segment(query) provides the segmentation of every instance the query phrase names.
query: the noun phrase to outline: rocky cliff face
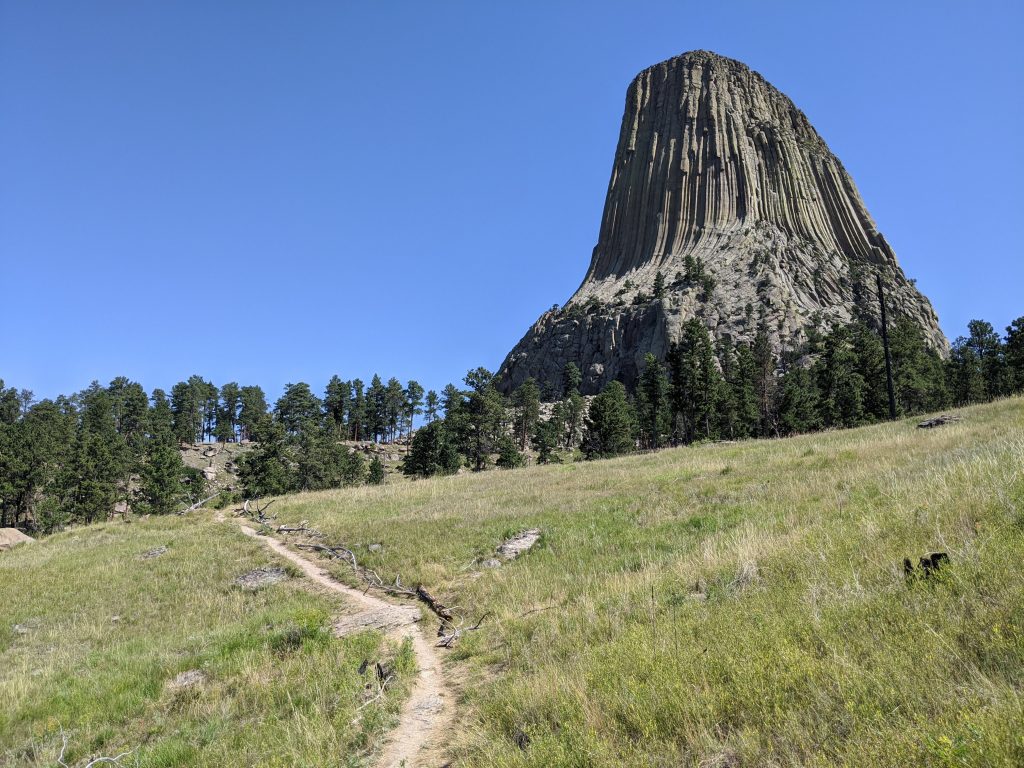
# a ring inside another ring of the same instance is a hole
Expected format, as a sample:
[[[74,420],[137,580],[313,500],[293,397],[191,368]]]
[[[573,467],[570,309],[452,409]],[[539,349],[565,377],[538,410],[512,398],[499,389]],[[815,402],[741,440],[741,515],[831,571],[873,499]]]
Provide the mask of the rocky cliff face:
[[[509,391],[531,376],[555,392],[565,363],[574,360],[584,373],[583,393],[595,393],[614,378],[632,384],[648,351],[662,358],[686,321],[697,316],[716,337],[748,342],[764,322],[777,348],[795,348],[810,327],[878,317],[875,275],[883,277],[890,314],[919,322],[929,343],[944,352],[948,345],[930,303],[903,274],[888,243],[877,230],[850,176],[804,116],[785,95],[743,64],[705,51],[694,51],[643,70],[630,84],[597,244],[584,282],[564,307],[544,313],[500,366],[502,386]]]

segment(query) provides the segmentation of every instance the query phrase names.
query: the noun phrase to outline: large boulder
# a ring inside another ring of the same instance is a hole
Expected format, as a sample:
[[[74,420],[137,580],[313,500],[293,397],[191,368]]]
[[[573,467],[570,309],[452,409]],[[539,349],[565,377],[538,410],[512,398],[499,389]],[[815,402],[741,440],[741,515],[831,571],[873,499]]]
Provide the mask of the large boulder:
[[[20,544],[33,543],[35,540],[18,530],[13,528],[0,528],[0,551],[4,551],[9,550]]]

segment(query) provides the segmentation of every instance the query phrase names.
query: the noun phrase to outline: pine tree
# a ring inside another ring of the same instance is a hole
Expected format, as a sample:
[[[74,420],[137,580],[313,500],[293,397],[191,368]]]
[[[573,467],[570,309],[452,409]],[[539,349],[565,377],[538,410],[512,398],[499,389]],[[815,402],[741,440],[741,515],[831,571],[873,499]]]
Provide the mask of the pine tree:
[[[653,295],[655,299],[663,299],[666,294],[666,281],[664,275],[660,270],[656,274],[653,287]]]
[[[216,431],[215,436],[219,442],[232,442],[236,440],[241,402],[241,389],[236,382],[228,382],[220,388],[220,402],[216,416]]]
[[[968,323],[969,336],[966,344],[974,353],[979,362],[982,375],[985,382],[985,398],[990,399],[1009,393],[1012,389],[1007,372],[1001,339],[989,322],[980,320],[973,320]]]
[[[577,389],[570,391],[562,402],[561,420],[564,431],[564,440],[565,448],[573,449],[577,444],[584,426],[584,419],[585,401]]]
[[[863,382],[863,420],[867,422],[884,421],[889,418],[889,406],[883,342],[878,334],[862,322],[854,322],[850,328],[851,343],[856,360],[856,369]]]
[[[454,474],[461,467],[462,461],[446,425],[446,421],[434,421],[417,431],[412,441],[410,449],[402,466],[402,472],[409,476],[428,477],[439,474],[443,475]]]
[[[153,405],[148,415],[148,429],[149,435],[146,445],[145,458],[140,471],[139,486],[136,498],[136,507],[139,512],[153,514],[166,514],[178,511],[181,507],[185,491],[183,480],[185,468],[174,434],[170,406],[163,390],[156,389],[152,396]]]
[[[864,381],[858,370],[858,361],[852,342],[850,328],[838,325],[825,339],[823,353],[815,365],[815,376],[820,395],[819,402],[821,419],[825,427],[851,427],[861,423],[864,418]]]
[[[238,423],[242,440],[252,440],[255,432],[268,413],[268,407],[264,391],[258,386],[245,386],[240,389]]]
[[[410,380],[405,389],[403,395],[403,413],[405,420],[405,426],[406,434],[411,434],[413,430],[414,426],[415,417],[423,413],[423,403],[424,389],[416,380]]]
[[[109,394],[95,383],[80,396],[83,406],[73,453],[69,466],[71,477],[65,486],[71,490],[70,506],[72,518],[87,523],[106,518],[112,513],[119,494],[119,484],[124,476],[126,453],[124,444],[116,429]]]
[[[637,415],[640,427],[642,445],[649,449],[659,448],[663,443],[663,436],[667,430],[670,419],[669,382],[662,363],[649,351],[644,357],[644,369],[640,377],[637,393]]]
[[[395,442],[400,436],[404,420],[405,402],[405,392],[398,379],[393,377],[388,380],[385,390],[385,424],[386,428],[385,439],[390,442]]]
[[[387,407],[387,391],[379,375],[374,374],[366,393],[366,417],[365,422],[367,434],[367,438],[377,442],[384,440],[387,433],[388,418]]]
[[[693,319],[684,324],[680,341],[670,347],[669,364],[671,383],[669,398],[672,417],[679,438],[688,443],[717,436],[719,417],[717,408],[721,390],[724,385],[716,364],[716,360],[708,331],[699,320]]]
[[[988,399],[985,377],[983,373],[981,362],[974,348],[966,337],[960,336],[951,344],[950,355],[946,363],[948,387],[953,403],[959,407]]]
[[[567,398],[573,392],[579,393],[582,382],[582,375],[578,365],[574,362],[570,361],[564,365],[562,383],[562,392],[563,398]]]
[[[300,382],[296,384],[287,384],[283,395],[275,404],[274,410],[277,418],[288,434],[297,435],[305,424],[309,422],[319,424],[322,411],[320,401],[312,392],[308,384]]]
[[[948,398],[942,361],[934,351],[927,348],[920,326],[910,319],[902,319],[895,324],[890,333],[890,344],[895,394],[898,412],[902,414],[915,414],[940,409],[946,406]]]
[[[758,371],[753,351],[749,344],[741,344],[736,345],[735,352],[736,361],[734,379],[728,383],[736,406],[736,437],[742,438],[760,435],[761,413],[757,391]]]
[[[367,482],[371,485],[380,485],[384,483],[386,475],[385,467],[379,456],[375,455],[369,465],[367,476]]]
[[[503,399],[494,386],[494,375],[485,368],[480,367],[468,372],[463,382],[469,387],[466,400],[463,406],[465,414],[463,440],[460,447],[473,463],[475,470],[479,471],[483,469],[494,451],[502,429],[505,407]]]
[[[532,437],[532,445],[537,454],[537,464],[544,464],[558,462],[559,458],[556,449],[561,445],[564,427],[559,416],[555,415],[551,419],[538,421],[535,427]]]
[[[523,466],[525,460],[517,445],[516,441],[509,434],[505,433],[498,438],[497,445],[498,458],[496,462],[497,466],[504,469],[514,469]]]
[[[819,403],[818,392],[814,377],[808,369],[795,365],[782,376],[779,387],[779,422],[782,432],[787,435],[804,433],[820,428]]]
[[[296,489],[297,484],[294,475],[294,462],[289,454],[285,431],[282,425],[268,415],[265,415],[253,429],[252,438],[259,443],[256,448],[242,455],[239,460],[239,475],[245,495],[251,498],[284,494]]]
[[[528,378],[515,391],[512,396],[512,404],[516,410],[514,428],[519,444],[520,450],[526,450],[539,418],[540,412],[540,392],[536,382],[533,378]]]
[[[584,440],[583,449],[588,459],[614,456],[630,452],[635,446],[633,435],[635,417],[627,397],[626,389],[621,382],[612,381],[591,402],[587,417],[586,434]]]
[[[1024,389],[1024,315],[1014,320],[1007,326],[1004,344],[1006,361],[1010,374],[1011,389],[1018,392]]]
[[[351,440],[358,441],[367,439],[366,434],[366,404],[363,381],[357,378],[352,381],[352,396],[348,410],[348,427]]]
[[[763,436],[777,435],[776,415],[775,410],[776,383],[775,373],[778,365],[771,346],[766,324],[762,321],[759,325],[752,347],[752,351],[755,367],[755,390],[757,395],[760,420],[759,434]]]
[[[437,392],[433,390],[429,390],[426,395],[425,402],[425,415],[426,423],[431,423],[437,419],[440,405]]]
[[[324,395],[323,404],[325,418],[327,423],[336,435],[345,435],[345,418],[351,396],[351,386],[349,382],[344,382],[335,374],[327,384]]]

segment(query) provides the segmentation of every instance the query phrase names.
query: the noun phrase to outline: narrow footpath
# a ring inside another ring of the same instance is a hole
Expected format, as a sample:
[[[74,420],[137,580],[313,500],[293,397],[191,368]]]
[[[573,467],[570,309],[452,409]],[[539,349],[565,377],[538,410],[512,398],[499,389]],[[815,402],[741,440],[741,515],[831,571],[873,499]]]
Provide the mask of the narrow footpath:
[[[388,735],[388,740],[376,764],[381,768],[436,768],[437,751],[424,748],[433,744],[436,748],[443,729],[451,720],[451,700],[438,652],[423,630],[420,609],[416,606],[394,604],[343,584],[332,577],[312,560],[287,548],[285,544],[270,536],[260,535],[252,528],[240,522],[241,532],[262,542],[276,554],[298,567],[313,583],[342,596],[349,606],[357,609],[356,613],[341,616],[334,626],[336,634],[343,635],[368,629],[378,629],[399,642],[407,636],[411,639],[417,670],[411,694],[402,708],[398,725]]]

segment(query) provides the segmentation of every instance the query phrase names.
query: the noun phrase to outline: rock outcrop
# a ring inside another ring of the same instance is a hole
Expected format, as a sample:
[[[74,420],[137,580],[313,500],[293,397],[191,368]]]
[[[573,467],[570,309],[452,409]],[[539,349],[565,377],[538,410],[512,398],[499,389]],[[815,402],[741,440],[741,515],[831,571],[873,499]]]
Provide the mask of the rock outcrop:
[[[641,71],[629,87],[597,245],[583,283],[567,304],[544,313],[501,365],[501,386],[509,391],[531,376],[555,393],[565,364],[574,360],[583,372],[583,393],[595,393],[611,380],[635,381],[647,351],[663,357],[685,321],[698,317],[716,337],[749,342],[764,323],[777,349],[797,347],[810,327],[824,328],[860,317],[873,323],[878,313],[875,278],[882,276],[891,317],[909,317],[919,324],[929,344],[943,352],[949,347],[929,302],[903,274],[889,245],[877,229],[849,175],[801,111],[787,97],[742,63],[704,51],[693,51]]]

